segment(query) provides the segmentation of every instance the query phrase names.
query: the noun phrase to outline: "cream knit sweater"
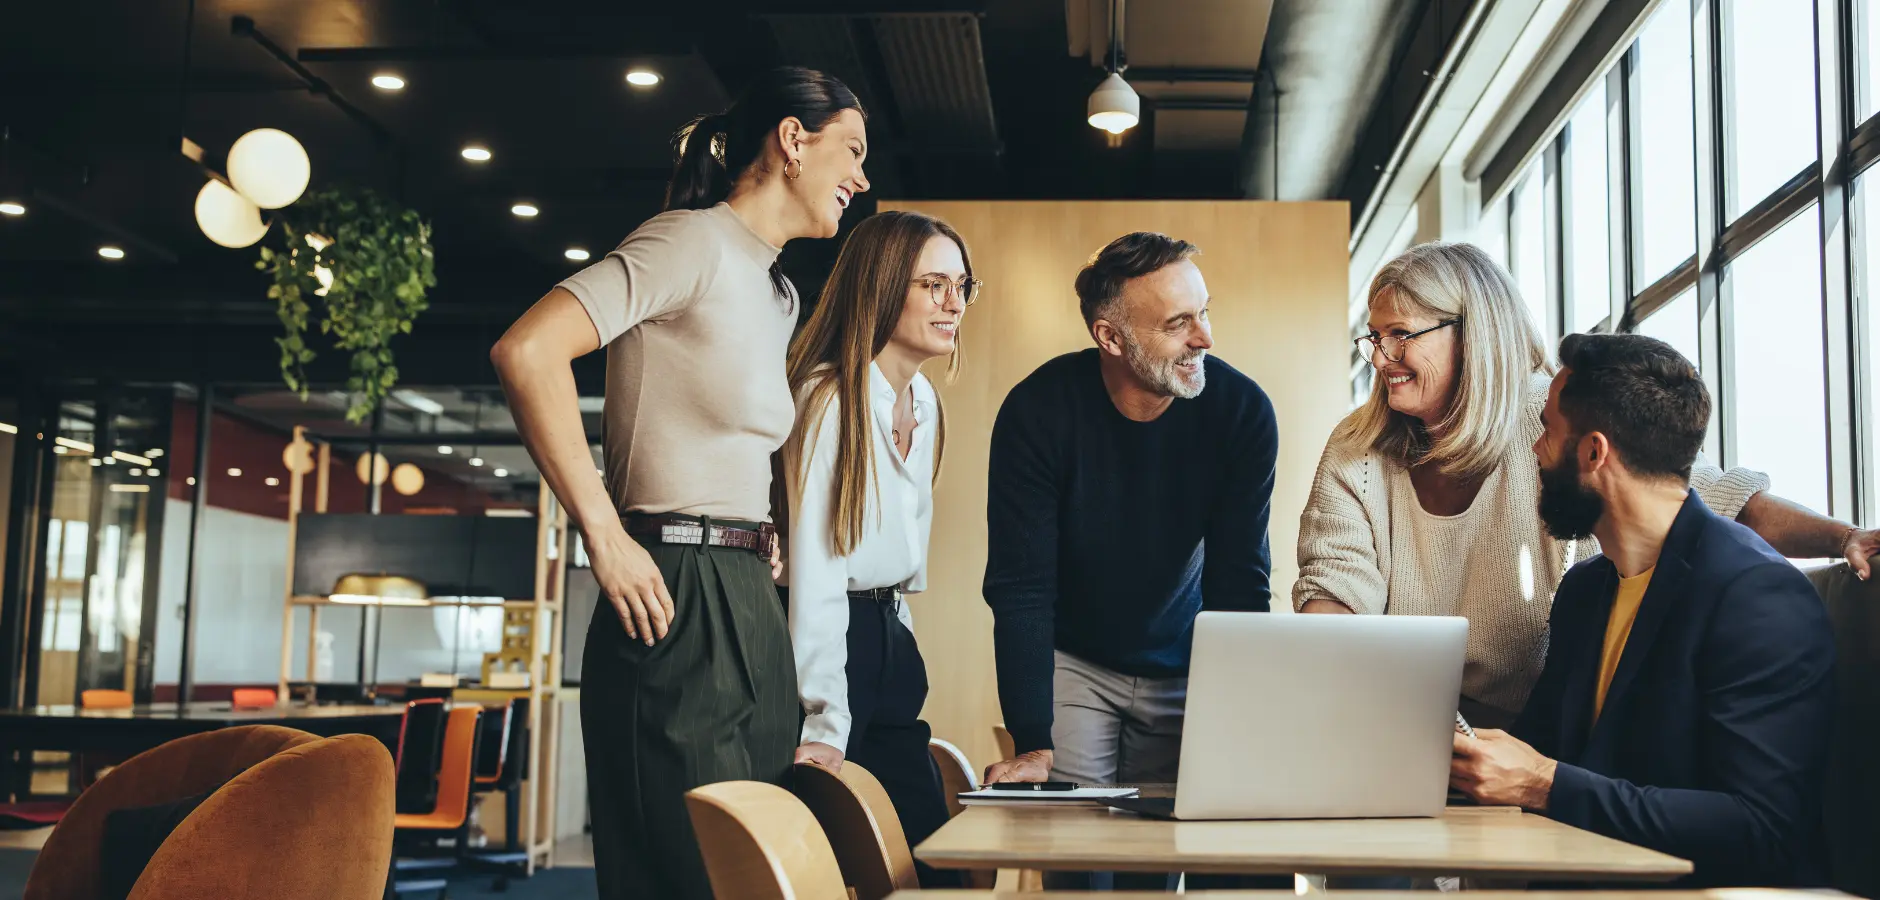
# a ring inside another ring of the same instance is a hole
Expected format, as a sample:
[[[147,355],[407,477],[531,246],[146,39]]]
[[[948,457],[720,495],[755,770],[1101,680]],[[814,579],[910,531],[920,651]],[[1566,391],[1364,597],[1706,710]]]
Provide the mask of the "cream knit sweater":
[[[1422,509],[1406,468],[1386,461],[1373,450],[1355,454],[1332,442],[1324,451],[1300,526],[1298,544],[1299,576],[1292,591],[1295,611],[1314,598],[1335,601],[1361,614],[1461,615],[1470,621],[1463,685],[1464,698],[1484,727],[1505,727],[1522,708],[1545,662],[1551,604],[1556,586],[1568,567],[1598,552],[1596,541],[1560,542],[1548,535],[1538,516],[1538,461],[1531,448],[1541,431],[1540,415],[1551,378],[1537,373],[1530,381],[1523,430],[1504,462],[1489,475],[1469,509],[1458,516],[1435,516]],[[1721,470],[1699,457],[1691,484],[1708,507],[1729,519],[1737,516],[1751,496],[1769,487],[1767,475],[1743,469]]]

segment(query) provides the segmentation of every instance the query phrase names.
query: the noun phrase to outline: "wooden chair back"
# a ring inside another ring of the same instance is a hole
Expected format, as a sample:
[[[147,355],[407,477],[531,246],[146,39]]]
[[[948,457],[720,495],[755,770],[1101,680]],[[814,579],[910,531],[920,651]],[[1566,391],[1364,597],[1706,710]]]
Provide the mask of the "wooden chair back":
[[[844,900],[849,896],[832,845],[808,807],[789,791],[761,782],[738,781],[712,784],[687,792],[685,800],[715,896],[745,900]]]
[[[957,798],[957,794],[979,790],[978,778],[970,762],[961,750],[950,742],[937,738],[932,738],[929,745],[930,753],[940,773],[943,791],[950,816],[957,816],[965,808]]]
[[[898,890],[914,890],[919,888],[914,862],[897,814],[884,787],[869,771],[852,761],[844,761],[839,774],[815,765],[798,765],[795,770],[795,791],[816,817],[832,846],[845,882],[854,889],[857,900],[881,900]]]

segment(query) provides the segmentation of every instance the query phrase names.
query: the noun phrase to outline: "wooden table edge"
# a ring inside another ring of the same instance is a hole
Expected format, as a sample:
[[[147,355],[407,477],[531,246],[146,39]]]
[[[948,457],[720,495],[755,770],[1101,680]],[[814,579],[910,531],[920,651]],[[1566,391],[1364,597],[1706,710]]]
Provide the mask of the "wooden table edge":
[[[1046,861],[1022,854],[949,854],[945,852],[923,852],[917,847],[913,856],[936,869],[1020,869],[1046,871],[1184,872],[1210,874],[1281,875],[1300,873],[1345,877],[1434,877],[1461,876],[1557,882],[1668,882],[1690,875],[1694,868],[1689,861],[1665,855],[1666,866],[1618,868],[1603,866],[1569,869],[1513,866],[1412,863],[1352,865],[1329,860],[1305,860],[1258,863],[1232,858],[1191,856],[1163,861],[1120,861],[1113,858],[1062,856]]]

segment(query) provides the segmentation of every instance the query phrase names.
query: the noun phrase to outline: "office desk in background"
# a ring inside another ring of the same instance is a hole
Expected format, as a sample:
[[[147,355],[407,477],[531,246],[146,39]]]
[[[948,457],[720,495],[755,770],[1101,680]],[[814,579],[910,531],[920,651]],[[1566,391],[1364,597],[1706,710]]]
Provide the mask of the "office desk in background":
[[[272,724],[298,729],[322,736],[356,733],[373,735],[395,753],[405,705],[291,705],[236,710],[227,702],[147,703],[123,709],[84,709],[74,706],[40,706],[0,710],[0,790],[25,791],[31,768],[25,755],[35,750],[135,754],[180,737],[242,725]]]
[[[1174,822],[1091,808],[1017,808],[1009,806],[976,806],[963,811],[913,851],[917,858],[937,868],[1274,874],[1306,873],[1345,876],[1465,876],[1520,880],[1653,882],[1674,880],[1692,871],[1690,862],[1507,808],[1454,807],[1438,818],[1386,819]]]

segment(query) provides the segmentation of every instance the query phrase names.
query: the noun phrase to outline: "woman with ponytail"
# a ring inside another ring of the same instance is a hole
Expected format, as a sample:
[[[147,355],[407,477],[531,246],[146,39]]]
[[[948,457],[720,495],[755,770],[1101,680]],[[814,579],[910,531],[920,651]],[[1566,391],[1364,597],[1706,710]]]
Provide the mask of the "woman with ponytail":
[[[581,706],[599,896],[603,898],[710,898],[712,893],[682,798],[687,789],[726,780],[786,781],[797,741],[799,709],[788,629],[773,583],[779,563],[769,512],[771,457],[791,432],[794,411],[784,361],[797,316],[797,297],[776,265],[781,246],[794,238],[832,238],[851,199],[869,188],[862,168],[867,149],[864,113],[853,93],[835,78],[803,68],[780,68],[762,75],[726,112],[698,118],[675,136],[677,160],[662,213],[640,226],[605,258],[559,284],[515,323],[491,352],[523,441],[582,535],[605,604],[590,625],[584,657]],[[579,411],[571,360],[606,346],[607,383],[603,420],[605,481],[595,468]]]
[[[938,397],[919,367],[933,357],[950,356],[949,373],[958,365],[957,327],[978,286],[963,239],[946,223],[915,212],[885,212],[863,221],[848,237],[811,319],[789,352],[789,383],[797,398],[797,422],[783,453],[790,504],[790,625],[805,719],[797,760],[838,770],[846,758],[862,766],[883,782],[911,846],[931,835],[948,818],[940,777],[928,749],[930,727],[918,718],[929,687],[903,594],[921,592],[925,585],[933,490],[944,443],[944,422]],[[923,887],[945,886],[944,875],[919,865]]]

